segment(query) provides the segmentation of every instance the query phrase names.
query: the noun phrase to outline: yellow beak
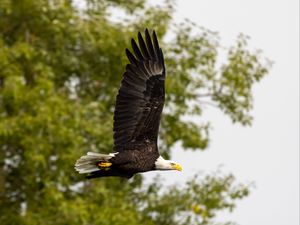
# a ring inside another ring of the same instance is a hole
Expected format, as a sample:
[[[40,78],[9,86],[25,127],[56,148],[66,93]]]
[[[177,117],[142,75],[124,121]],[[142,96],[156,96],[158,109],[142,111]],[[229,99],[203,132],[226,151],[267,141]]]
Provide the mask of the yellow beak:
[[[182,169],[181,165],[177,164],[173,165],[173,167],[174,170],[182,171]]]

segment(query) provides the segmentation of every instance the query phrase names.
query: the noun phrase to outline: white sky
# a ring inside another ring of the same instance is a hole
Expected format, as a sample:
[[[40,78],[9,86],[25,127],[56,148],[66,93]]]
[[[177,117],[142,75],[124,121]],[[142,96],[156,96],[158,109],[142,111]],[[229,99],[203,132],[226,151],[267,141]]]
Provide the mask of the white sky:
[[[188,18],[200,25],[212,30],[219,31],[223,45],[232,45],[240,32],[251,36],[250,45],[263,50],[265,56],[276,62],[269,75],[259,84],[254,87],[254,109],[252,113],[254,120],[253,126],[245,128],[231,123],[229,119],[220,112],[213,109],[208,111],[205,116],[211,121],[214,129],[211,133],[211,144],[208,150],[204,152],[184,152],[177,148],[174,152],[173,159],[183,165],[184,170],[181,174],[168,171],[168,176],[162,176],[169,182],[181,182],[196,172],[201,171],[209,172],[214,170],[222,164],[225,171],[233,172],[237,177],[239,181],[255,181],[256,185],[250,196],[239,203],[237,209],[231,214],[220,215],[219,220],[226,219],[235,221],[242,225],[299,225],[299,219],[299,1],[293,0],[179,0],[175,19],[182,22],[183,18]],[[147,179],[153,177],[154,173],[146,174]]]

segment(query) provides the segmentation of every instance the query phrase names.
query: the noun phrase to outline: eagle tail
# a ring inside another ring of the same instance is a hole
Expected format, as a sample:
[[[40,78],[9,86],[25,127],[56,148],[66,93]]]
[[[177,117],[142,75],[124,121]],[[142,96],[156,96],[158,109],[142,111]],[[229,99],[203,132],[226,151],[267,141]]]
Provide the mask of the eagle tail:
[[[117,153],[104,154],[91,152],[88,152],[87,155],[82,156],[76,161],[75,166],[75,170],[79,172],[81,174],[91,173],[94,172],[99,171],[102,169],[107,170],[112,165],[109,161],[110,159],[114,157]]]

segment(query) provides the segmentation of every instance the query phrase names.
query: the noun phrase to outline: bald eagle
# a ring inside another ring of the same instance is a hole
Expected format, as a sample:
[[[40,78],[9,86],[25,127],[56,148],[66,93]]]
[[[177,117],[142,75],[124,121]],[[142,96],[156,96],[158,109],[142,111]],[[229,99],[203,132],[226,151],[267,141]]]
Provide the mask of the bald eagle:
[[[133,38],[131,42],[133,54],[126,48],[126,54],[129,61],[126,68],[116,100],[113,129],[114,133],[113,137],[114,141],[113,153],[108,154],[104,154],[89,152],[76,161],[75,168],[80,174],[88,174],[87,178],[93,178],[111,176],[116,176],[130,178],[135,174],[155,170],[177,170],[181,172],[182,168],[178,163],[165,159],[159,154],[157,142],[160,119],[164,104],[165,96],[165,81],[166,73],[163,53],[159,45],[155,31],[152,32],[152,39],[149,33],[148,29],[145,30],[145,41],[140,32],[138,34],[138,45]]]

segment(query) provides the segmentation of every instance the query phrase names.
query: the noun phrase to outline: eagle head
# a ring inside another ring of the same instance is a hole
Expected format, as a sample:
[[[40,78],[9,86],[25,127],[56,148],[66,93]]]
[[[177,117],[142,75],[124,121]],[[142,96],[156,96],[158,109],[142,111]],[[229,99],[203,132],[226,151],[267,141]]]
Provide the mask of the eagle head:
[[[182,171],[182,169],[181,165],[175,162],[170,160],[166,160],[161,156],[159,156],[155,162],[155,170],[175,170]]]

